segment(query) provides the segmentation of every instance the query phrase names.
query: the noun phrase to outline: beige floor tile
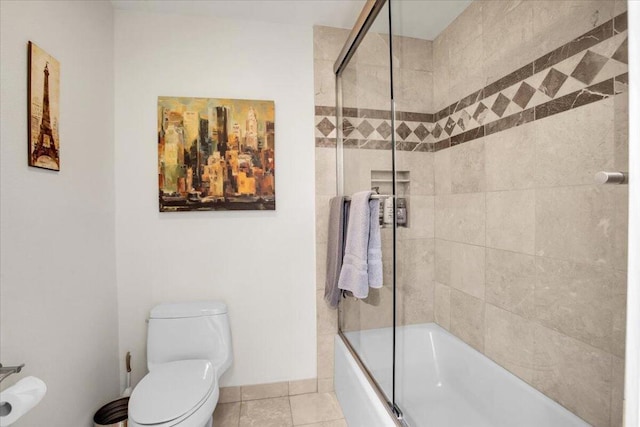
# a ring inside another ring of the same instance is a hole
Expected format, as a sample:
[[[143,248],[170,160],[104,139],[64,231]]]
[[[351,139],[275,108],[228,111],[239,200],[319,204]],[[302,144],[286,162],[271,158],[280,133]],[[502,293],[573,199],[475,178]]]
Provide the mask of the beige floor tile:
[[[239,427],[240,413],[241,402],[236,402],[234,403],[220,403],[217,405],[213,415],[213,424],[217,427]]]
[[[289,392],[287,382],[281,382],[277,383],[272,383],[255,385],[245,386],[241,388],[242,401],[245,401],[261,399],[283,397],[288,396]]]
[[[265,399],[242,402],[240,414],[240,427],[285,427],[293,425],[289,400],[286,396],[281,398]]]
[[[340,406],[334,393],[316,393],[294,396],[290,396],[291,407],[294,425],[302,425],[342,419],[343,415]]]
[[[341,420],[335,420],[326,422],[307,424],[300,426],[301,427],[348,427],[348,425],[344,419],[339,419]]]

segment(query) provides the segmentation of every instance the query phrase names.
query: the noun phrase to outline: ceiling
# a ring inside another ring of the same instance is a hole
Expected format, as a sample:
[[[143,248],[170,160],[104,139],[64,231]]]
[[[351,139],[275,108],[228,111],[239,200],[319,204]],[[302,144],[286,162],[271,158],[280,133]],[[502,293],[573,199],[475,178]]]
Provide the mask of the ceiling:
[[[220,18],[271,22],[276,23],[296,23],[300,25],[322,25],[343,28],[352,28],[366,0],[111,0],[117,9],[135,10],[164,13],[213,16]],[[445,28],[467,7],[471,0],[392,0],[392,9],[394,16],[394,34],[432,40]]]

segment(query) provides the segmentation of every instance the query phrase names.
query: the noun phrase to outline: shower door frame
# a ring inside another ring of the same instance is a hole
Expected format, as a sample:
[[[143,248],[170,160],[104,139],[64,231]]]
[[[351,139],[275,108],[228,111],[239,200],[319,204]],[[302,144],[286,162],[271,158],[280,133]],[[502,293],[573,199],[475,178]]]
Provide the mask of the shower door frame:
[[[341,75],[381,11],[386,4],[388,6],[390,96],[391,127],[395,130],[395,105],[393,89],[394,84],[393,75],[393,37],[391,13],[391,0],[367,0],[338,57],[334,64],[334,68],[336,103],[336,189],[338,195],[344,195],[344,174],[343,139],[342,88]],[[408,427],[395,400],[396,376],[396,353],[397,295],[396,290],[397,278],[396,257],[397,249],[396,186],[396,146],[395,131],[391,135],[392,189],[393,211],[392,235],[393,247],[392,253],[393,277],[393,304],[392,384],[391,402],[385,395],[377,381],[362,361],[358,354],[342,331],[341,310],[338,311],[338,334],[344,344],[380,400],[396,426],[401,427]]]

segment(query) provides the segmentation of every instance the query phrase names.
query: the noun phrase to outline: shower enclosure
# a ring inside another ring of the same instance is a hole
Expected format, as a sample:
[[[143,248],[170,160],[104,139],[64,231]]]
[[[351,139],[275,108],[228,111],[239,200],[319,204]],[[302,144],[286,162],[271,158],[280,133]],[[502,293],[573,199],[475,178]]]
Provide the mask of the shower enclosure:
[[[340,341],[356,360],[396,425],[423,426],[621,426],[624,368],[627,249],[627,185],[595,181],[597,172],[628,172],[627,22],[625,1],[436,1],[369,0],[334,64],[336,88],[335,123],[337,193],[344,195],[372,189],[380,194],[384,284],[363,300],[347,297],[340,302],[338,321]],[[336,372],[336,390],[340,398],[342,386]],[[333,131],[322,119],[317,129]]]

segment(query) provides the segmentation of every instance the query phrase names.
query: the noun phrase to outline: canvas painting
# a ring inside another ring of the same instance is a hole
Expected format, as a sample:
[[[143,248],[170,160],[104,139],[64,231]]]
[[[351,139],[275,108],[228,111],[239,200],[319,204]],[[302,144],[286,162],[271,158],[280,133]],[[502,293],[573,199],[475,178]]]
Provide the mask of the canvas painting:
[[[28,47],[28,104],[29,128],[28,162],[30,166],[60,171],[60,164],[59,115],[60,111],[59,105],[60,89],[60,64],[56,59],[30,41]]]
[[[158,158],[159,208],[160,212],[173,211],[216,210],[275,210],[275,107],[273,101],[205,98],[158,97]]]

